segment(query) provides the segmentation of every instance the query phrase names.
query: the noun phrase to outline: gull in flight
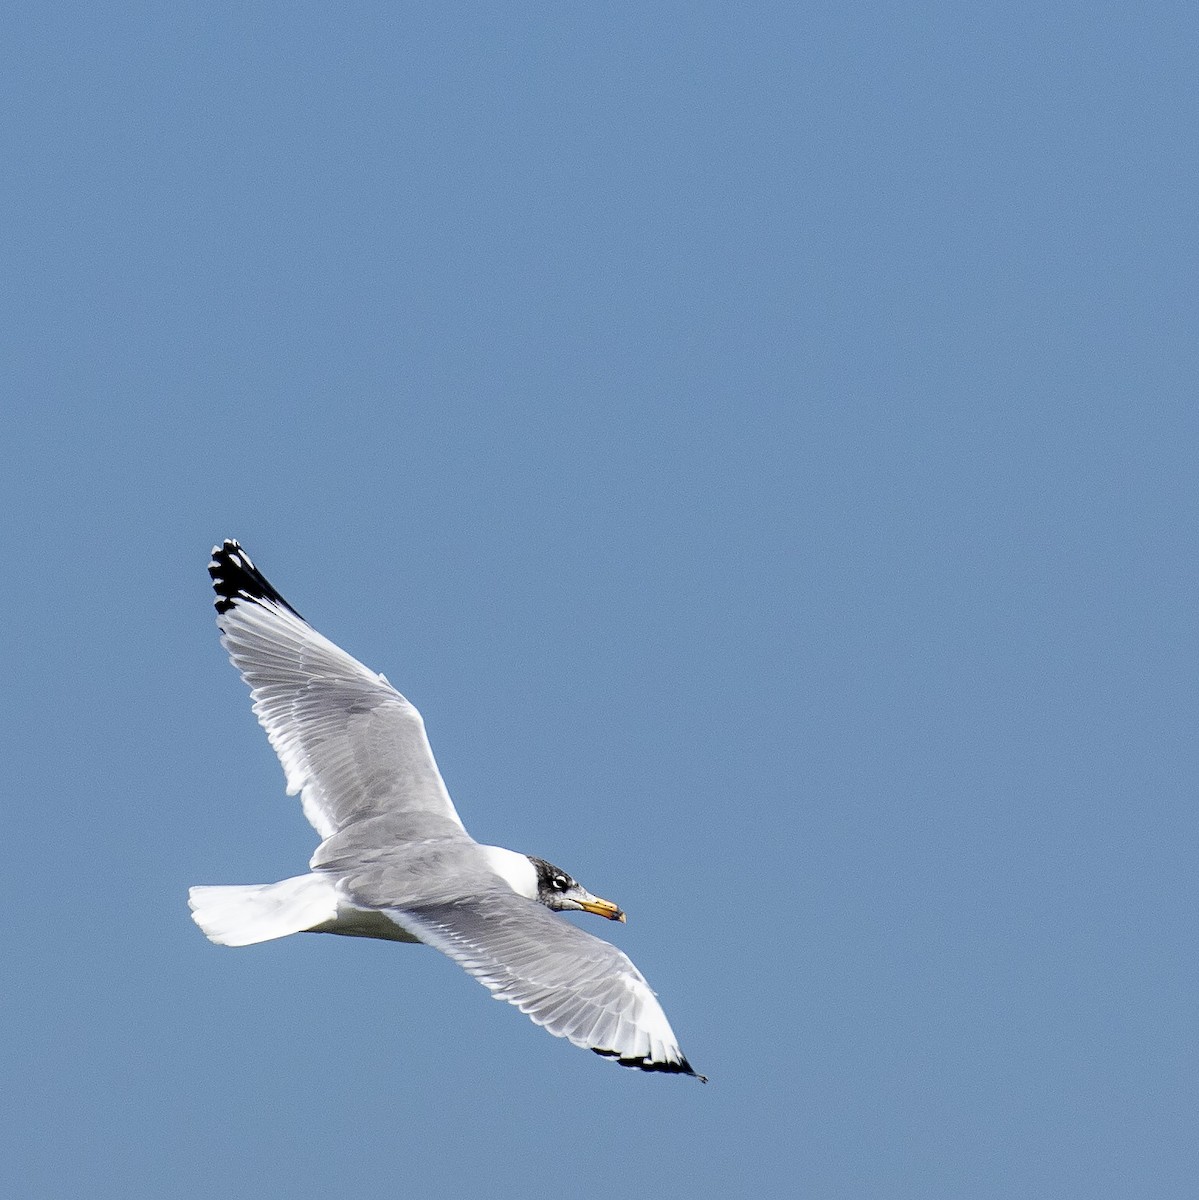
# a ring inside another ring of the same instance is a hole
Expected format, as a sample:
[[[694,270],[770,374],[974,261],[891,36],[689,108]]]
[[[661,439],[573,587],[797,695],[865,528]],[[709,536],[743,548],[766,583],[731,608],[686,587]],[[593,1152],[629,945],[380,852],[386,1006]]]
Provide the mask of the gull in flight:
[[[304,814],[322,838],[306,874],[269,885],[192,887],[188,898],[194,919],[212,942],[239,947],[306,931],[424,943],[444,953],[501,999],[513,1004],[550,1033],[628,1067],[695,1076],[653,992],[631,960],[616,947],[555,916],[559,911],[584,911],[623,923],[624,913],[542,858],[477,843],[467,834],[442,780],[418,710],[386,681],[313,629],[261,574],[236,540],[213,549],[210,567],[222,644],[251,690],[253,709],[284,767],[288,795],[300,794]]]

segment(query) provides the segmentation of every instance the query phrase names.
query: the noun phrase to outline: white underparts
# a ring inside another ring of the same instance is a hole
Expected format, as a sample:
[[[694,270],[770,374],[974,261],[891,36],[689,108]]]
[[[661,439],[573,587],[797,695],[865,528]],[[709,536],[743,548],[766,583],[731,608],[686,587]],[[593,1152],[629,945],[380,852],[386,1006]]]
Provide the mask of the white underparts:
[[[313,873],[272,884],[192,887],[188,894],[194,920],[213,943],[232,946],[244,946],[304,932],[319,932],[405,942],[419,940],[382,911],[359,908],[347,902],[338,892],[330,875]]]
[[[354,908],[339,894],[331,877],[318,871],[269,885],[200,886],[189,889],[189,904],[195,921],[210,940],[221,945],[243,946],[309,931],[405,941],[418,940],[381,912]],[[489,868],[520,896],[536,900],[538,893],[537,870],[527,856],[497,846],[481,846]]]

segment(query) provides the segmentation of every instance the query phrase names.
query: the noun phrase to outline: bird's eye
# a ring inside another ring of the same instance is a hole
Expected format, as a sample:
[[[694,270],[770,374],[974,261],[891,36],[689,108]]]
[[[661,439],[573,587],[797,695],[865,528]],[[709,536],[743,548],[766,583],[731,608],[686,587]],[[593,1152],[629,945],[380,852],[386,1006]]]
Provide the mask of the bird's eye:
[[[552,884],[555,889],[559,891],[565,891],[568,887],[568,880],[562,876],[558,876],[553,879]]]

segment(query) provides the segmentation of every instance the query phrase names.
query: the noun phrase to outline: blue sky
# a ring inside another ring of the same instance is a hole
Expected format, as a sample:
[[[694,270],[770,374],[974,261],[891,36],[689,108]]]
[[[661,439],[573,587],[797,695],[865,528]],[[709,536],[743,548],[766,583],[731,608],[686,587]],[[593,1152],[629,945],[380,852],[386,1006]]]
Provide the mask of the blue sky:
[[[1196,662],[1195,15],[1191,5],[822,5],[51,5],[11,5],[0,18],[4,172],[0,297],[3,545],[10,615],[4,640],[5,894],[0,1191],[25,1197],[432,1195],[950,1197],[1186,1195],[1196,1175]],[[187,917],[189,884],[272,881],[301,871],[315,843],[216,639],[205,567],[212,542],[236,535],[300,612],[399,686],[421,709],[457,807],[476,837],[549,857],[630,913],[612,935],[655,985],[689,1056],[711,1084],[625,1072],[546,1036],[431,950],[346,939],[298,938],[237,951],[210,946]]]

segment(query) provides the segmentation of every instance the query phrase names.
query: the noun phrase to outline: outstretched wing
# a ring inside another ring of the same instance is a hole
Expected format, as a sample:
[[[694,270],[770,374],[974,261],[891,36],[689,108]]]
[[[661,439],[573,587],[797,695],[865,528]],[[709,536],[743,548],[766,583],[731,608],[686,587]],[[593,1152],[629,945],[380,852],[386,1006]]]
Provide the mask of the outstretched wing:
[[[254,710],[284,768],[289,796],[299,792],[306,817],[324,840],[354,822],[379,815],[440,817],[462,826],[436,765],[419,711],[382,678],[309,626],[265,578],[236,541],[228,540],[214,549],[210,567],[222,644],[251,690]]]
[[[627,1066],[648,1070],[696,1075],[683,1053],[656,996],[631,960],[615,947],[556,916],[547,909],[512,892],[495,889],[478,896],[442,904],[418,906],[395,912],[395,919],[423,941],[446,954],[492,991],[494,997],[512,1003],[549,1032]]]

